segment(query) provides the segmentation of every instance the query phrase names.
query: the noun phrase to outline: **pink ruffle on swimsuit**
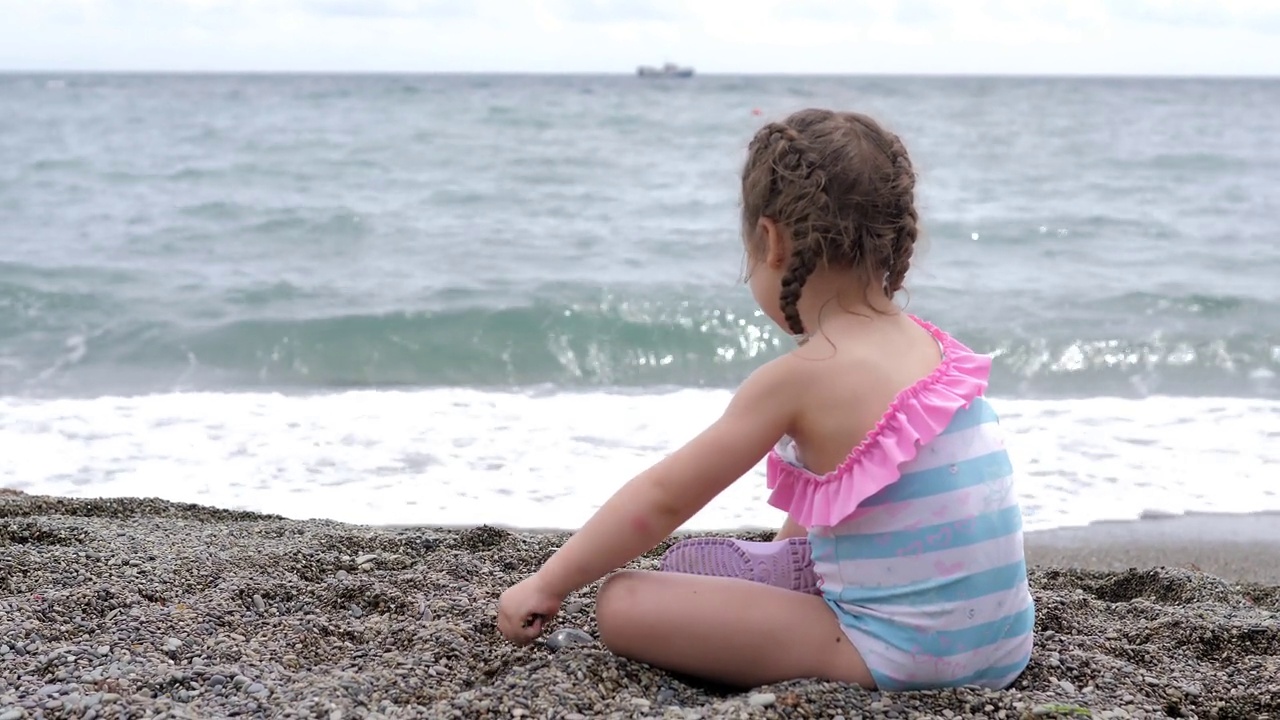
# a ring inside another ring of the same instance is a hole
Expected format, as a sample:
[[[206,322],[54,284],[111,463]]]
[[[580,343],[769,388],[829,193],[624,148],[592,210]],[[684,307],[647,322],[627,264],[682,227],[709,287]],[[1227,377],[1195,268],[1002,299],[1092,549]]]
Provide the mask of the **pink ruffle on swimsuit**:
[[[789,437],[783,439],[767,459],[769,501],[807,529],[822,595],[838,617],[844,631],[866,661],[881,690],[905,690],[967,685],[1002,688],[1012,683],[1028,664],[1033,643],[1034,605],[1029,591],[1023,547],[1021,510],[1013,488],[1014,474],[996,413],[984,398],[991,359],[977,354],[931,324],[913,317],[940,345],[944,359],[934,372],[900,394],[870,433],[837,469],[820,477],[804,468]]]

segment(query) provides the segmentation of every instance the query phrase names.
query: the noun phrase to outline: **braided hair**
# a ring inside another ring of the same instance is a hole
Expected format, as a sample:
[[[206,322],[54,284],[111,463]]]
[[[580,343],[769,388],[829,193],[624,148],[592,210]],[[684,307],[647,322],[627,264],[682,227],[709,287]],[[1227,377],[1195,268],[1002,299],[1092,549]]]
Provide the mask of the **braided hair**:
[[[808,108],[760,128],[750,143],[742,180],[744,230],[749,231],[767,216],[790,234],[791,250],[781,283],[780,307],[790,331],[800,337],[806,332],[797,307],[805,282],[820,267],[871,271],[884,279],[883,293],[892,299],[903,287],[918,234],[918,216],[914,201],[915,172],[902,141],[866,115]]]

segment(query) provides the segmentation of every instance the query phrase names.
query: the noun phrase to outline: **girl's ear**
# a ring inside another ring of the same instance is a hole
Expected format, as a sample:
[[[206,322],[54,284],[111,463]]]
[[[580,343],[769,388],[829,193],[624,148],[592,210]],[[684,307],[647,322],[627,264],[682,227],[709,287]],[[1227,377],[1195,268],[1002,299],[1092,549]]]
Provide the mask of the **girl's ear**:
[[[772,218],[762,217],[758,223],[757,231],[760,237],[762,251],[762,259],[770,268],[781,269],[787,261],[790,255],[790,243],[788,237]]]

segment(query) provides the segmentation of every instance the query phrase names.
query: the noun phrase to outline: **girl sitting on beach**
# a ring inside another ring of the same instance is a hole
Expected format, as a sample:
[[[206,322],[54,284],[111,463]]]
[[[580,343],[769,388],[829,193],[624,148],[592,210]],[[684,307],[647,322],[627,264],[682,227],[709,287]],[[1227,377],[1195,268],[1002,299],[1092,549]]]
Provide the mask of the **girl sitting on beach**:
[[[971,684],[1001,689],[1012,683],[1030,661],[1034,612],[1023,553],[1020,509],[1011,484],[1013,474],[995,413],[984,397],[991,362],[932,325],[898,310],[892,299],[902,289],[917,236],[913,167],[899,138],[864,115],[809,109],[763,127],[752,140],[741,181],[749,286],[763,313],[798,337],[798,347],[752,372],[713,425],[617,491],[536,573],[505,591],[498,602],[498,628],[519,645],[535,640],[569,594],[613,572],[599,590],[596,608],[601,641],[618,655],[688,675],[744,687],[810,677],[888,690],[923,689]],[[749,543],[726,538],[689,539],[670,548],[659,572],[615,571],[650,550],[766,457],[771,503],[789,515],[774,543]]]

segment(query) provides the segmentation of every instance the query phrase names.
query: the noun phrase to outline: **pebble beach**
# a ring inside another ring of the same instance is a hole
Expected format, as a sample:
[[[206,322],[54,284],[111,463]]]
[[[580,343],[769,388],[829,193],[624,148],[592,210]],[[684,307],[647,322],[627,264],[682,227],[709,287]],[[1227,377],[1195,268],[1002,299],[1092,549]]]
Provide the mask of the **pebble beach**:
[[[0,720],[35,718],[231,717],[346,718],[888,718],[1188,717],[1228,719],[1280,717],[1280,585],[1263,581],[1236,582],[1187,566],[1157,566],[1107,570],[1039,564],[1030,576],[1037,605],[1037,645],[1031,665],[1013,687],[1004,691],[964,688],[933,692],[881,693],[828,683],[799,681],[741,691],[702,685],[612,655],[594,641],[593,587],[571,597],[545,640],[520,649],[503,642],[494,626],[495,599],[512,580],[536,568],[566,538],[563,533],[515,532],[498,528],[381,528],[315,520],[307,521],[151,499],[74,499],[27,495],[0,490]],[[1262,565],[1275,561],[1274,546],[1239,545]],[[654,569],[665,543],[633,566]],[[1055,557],[1031,537],[1029,554]]]

